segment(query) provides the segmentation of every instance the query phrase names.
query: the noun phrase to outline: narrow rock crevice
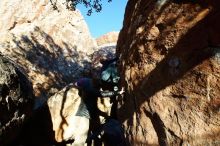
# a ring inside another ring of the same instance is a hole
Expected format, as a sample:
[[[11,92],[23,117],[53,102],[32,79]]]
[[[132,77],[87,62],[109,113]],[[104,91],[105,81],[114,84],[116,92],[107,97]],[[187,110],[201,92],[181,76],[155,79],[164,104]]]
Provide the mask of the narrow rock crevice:
[[[172,138],[170,139],[174,140],[170,142],[169,145],[176,145],[183,146],[183,141],[184,143],[183,139],[178,136],[174,133],[175,132],[170,129],[167,129],[167,131],[170,135]]]
[[[162,146],[168,146],[167,137],[166,130],[165,126],[163,122],[159,116],[156,112],[154,113],[152,113],[146,110],[144,110],[144,114],[145,113],[147,117],[149,117],[154,128],[158,138],[159,145]]]
[[[15,28],[17,24],[16,20],[10,28],[8,28],[9,31]]]

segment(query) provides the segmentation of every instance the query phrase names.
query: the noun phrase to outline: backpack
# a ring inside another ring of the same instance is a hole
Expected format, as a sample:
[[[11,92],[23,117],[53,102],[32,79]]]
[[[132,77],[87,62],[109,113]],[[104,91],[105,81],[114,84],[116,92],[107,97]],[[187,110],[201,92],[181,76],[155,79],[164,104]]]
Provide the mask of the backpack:
[[[108,60],[102,63],[103,65],[103,67],[101,69],[101,80],[105,82],[110,83],[116,84],[118,83],[120,79],[117,67],[117,62],[118,58],[114,58],[116,59]]]

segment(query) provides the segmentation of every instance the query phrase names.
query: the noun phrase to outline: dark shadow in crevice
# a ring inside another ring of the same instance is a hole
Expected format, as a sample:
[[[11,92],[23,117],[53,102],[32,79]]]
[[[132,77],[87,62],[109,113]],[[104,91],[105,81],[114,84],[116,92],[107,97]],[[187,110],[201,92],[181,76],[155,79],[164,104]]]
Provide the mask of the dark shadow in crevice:
[[[53,130],[52,120],[51,117],[49,109],[49,108],[46,104],[34,112],[30,119],[29,119],[25,122],[22,130],[21,133],[17,139],[11,144],[8,146],[15,146],[19,145],[28,146],[66,146],[66,144],[71,143],[73,143],[74,140],[65,141],[61,142],[57,142],[55,139],[55,133]]]
[[[165,127],[163,122],[157,113],[153,113],[149,112],[146,110],[144,110],[144,114],[145,113],[147,117],[149,117],[154,128],[156,132],[158,139],[158,143],[159,141],[160,146],[168,146],[167,139],[167,137]]]
[[[64,136],[63,138],[64,134],[64,130],[63,126],[66,125],[68,126],[68,123],[65,118],[63,114],[64,106],[66,102],[67,94],[68,92],[71,88],[72,87],[74,86],[70,86],[70,85],[66,87],[63,95],[61,108],[60,112],[61,122],[59,127],[61,130],[61,135],[63,140]]]

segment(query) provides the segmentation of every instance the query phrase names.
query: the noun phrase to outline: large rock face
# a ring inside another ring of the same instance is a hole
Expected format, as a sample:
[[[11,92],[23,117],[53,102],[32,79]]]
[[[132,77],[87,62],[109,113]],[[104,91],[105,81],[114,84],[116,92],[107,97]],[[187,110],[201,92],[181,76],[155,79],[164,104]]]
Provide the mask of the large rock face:
[[[54,10],[50,0],[35,0],[31,1],[27,0],[10,1],[4,0],[0,0],[0,36],[1,34],[0,43],[0,51],[11,58],[20,65],[22,65],[32,80],[36,97],[44,97],[49,94],[49,95],[56,92],[72,81],[80,76],[88,70],[88,66],[90,65],[88,56],[93,53],[96,47],[96,43],[90,35],[88,28],[82,16],[78,10],[72,11],[66,9],[65,0],[57,0],[57,10]]]
[[[34,98],[33,97],[33,91],[32,86],[28,79],[21,69],[21,68],[15,65],[11,60],[0,55],[0,145],[3,146],[8,144],[18,136],[24,123],[30,116],[32,112]]]
[[[220,1],[216,0],[210,1],[206,0],[202,1],[192,1],[162,0],[158,1],[150,0],[129,0],[127,5],[123,29],[120,33],[117,49],[118,56],[120,54],[122,83],[127,89],[125,102],[119,107],[119,117],[124,124],[128,143],[132,145],[220,145],[220,80],[220,23],[219,19],[220,15]]]

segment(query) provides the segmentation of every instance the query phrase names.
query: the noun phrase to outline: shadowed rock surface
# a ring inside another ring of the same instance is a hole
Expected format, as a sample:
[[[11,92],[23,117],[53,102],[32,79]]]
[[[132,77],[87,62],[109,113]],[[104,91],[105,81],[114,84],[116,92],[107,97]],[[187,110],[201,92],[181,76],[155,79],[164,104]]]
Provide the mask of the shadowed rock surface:
[[[125,96],[125,100],[118,110],[120,119],[124,123],[128,145],[184,145],[182,146],[191,145],[220,145],[220,88],[219,84],[220,78],[220,64],[219,60],[220,44],[220,23],[219,19],[220,15],[220,1],[216,0],[210,1],[206,0],[202,1],[176,0],[129,0],[126,9],[123,27],[119,35],[119,39],[117,45],[117,54],[121,56],[120,62],[122,84],[126,87],[127,91]]]
[[[16,138],[19,134],[21,130],[23,125],[27,120],[30,116],[32,112],[34,98],[33,95],[33,90],[32,85],[22,70],[9,59],[4,57],[0,54],[0,145],[3,146],[7,145]]]
[[[44,105],[35,111],[21,132],[12,145],[15,146],[19,144],[36,146],[51,145],[55,144],[60,145],[66,139],[71,138],[76,131],[72,128],[81,121],[75,121],[74,112],[76,112],[75,98],[79,101],[78,92],[71,88],[60,90],[68,84],[83,76],[92,74],[94,69],[91,65],[91,61],[95,55],[92,54],[109,55],[114,56],[115,52],[115,46],[102,47],[101,51],[98,54],[98,48],[95,41],[90,35],[89,31],[85,22],[79,11],[70,11],[66,9],[65,1],[59,0],[57,2],[57,6],[58,10],[54,10],[49,0],[40,1],[36,0],[30,1],[26,0],[17,2],[2,0],[4,1],[0,1],[0,28],[1,32],[0,45],[0,52],[9,57],[16,63],[22,66],[33,83],[35,97],[35,109],[42,105],[51,95],[56,94],[48,100],[48,105]],[[10,137],[7,141],[11,141]]]
[[[88,124],[88,119],[81,119],[76,117],[75,114],[77,112],[81,99],[78,93],[77,89],[71,86],[68,86],[63,89],[55,94],[51,97],[50,97],[46,103],[36,110],[34,112],[29,121],[25,125],[22,130],[19,136],[12,146],[22,145],[27,146],[55,146],[53,145],[60,146],[67,146],[65,145],[71,146],[74,140],[76,133],[80,133],[83,129],[77,129],[82,123],[86,127]]]
[[[90,60],[89,55],[93,53],[96,49],[96,43],[90,34],[87,25],[84,20],[84,19],[78,10],[72,11],[66,9],[65,0],[57,0],[57,10],[54,10],[50,0],[35,0],[31,1],[27,0],[10,1],[6,0],[1,0],[0,5],[0,36],[1,34],[0,43],[0,51],[11,58],[17,63],[21,65],[27,73],[33,83],[34,93],[36,97],[43,97],[42,100],[45,98],[50,96],[58,91],[68,84],[72,82],[76,79],[88,73],[90,68]]]
[[[90,56],[91,60],[91,69],[94,74],[93,75],[97,77],[98,77],[97,73],[98,74],[101,68],[101,64],[100,61],[103,60],[107,60],[112,59],[116,57],[116,45],[118,38],[118,36],[119,32],[109,32],[97,38],[96,37],[97,47],[97,51],[96,51]]]
[[[89,129],[89,119],[81,116],[76,116],[76,114],[82,101],[83,97],[79,96],[78,90],[73,85],[69,85],[49,98],[47,102],[42,106],[36,110],[34,112],[30,119],[24,126],[21,132],[16,140],[11,146],[16,146],[20,145],[27,146],[70,146],[78,146],[77,143],[81,145],[84,143],[87,137],[87,133]],[[97,103],[100,110],[108,114],[109,104],[106,100],[102,101],[102,99],[98,98]],[[106,127],[106,129],[110,135],[113,134],[111,137],[105,137],[108,138],[113,138],[114,134],[122,134],[121,133],[121,127],[113,127],[113,131],[109,130],[111,129],[110,125]],[[99,123],[104,119],[100,119],[101,121],[93,121],[93,124]],[[124,137],[117,137],[119,135],[115,136],[119,139]],[[100,129],[96,129],[98,133]],[[119,126],[121,124],[116,124],[117,125]],[[102,126],[97,126],[100,128]]]
[[[120,58],[120,69],[122,85],[126,87],[125,101],[120,106],[118,110],[119,117],[124,126],[128,145],[175,145],[187,146],[192,145],[220,145],[220,85],[220,28],[220,0],[207,1],[171,0],[129,0],[127,5],[123,28],[120,33],[117,45],[117,54]],[[80,99],[75,88],[67,87],[60,91],[67,84],[82,76],[94,73],[91,67],[95,66],[103,56],[107,58],[114,56],[114,50],[110,48],[103,48],[99,45],[100,51],[96,52],[96,42],[91,38],[86,25],[79,11],[72,12],[66,9],[65,1],[57,0],[58,9],[54,10],[49,0],[40,1],[36,0],[31,1],[25,0],[12,1],[2,0],[0,4],[0,51],[11,58],[17,63],[22,65],[33,83],[34,93],[37,97],[48,97],[55,93],[42,108],[37,110],[22,132],[26,145],[55,145],[54,143],[73,137],[73,128],[76,124],[74,118]],[[28,80],[18,85],[12,83],[2,84],[1,91],[0,111],[1,117],[0,141],[3,145],[15,138],[18,133],[23,121],[22,113],[28,114],[30,108],[24,109],[29,101],[23,100],[23,83],[28,84]],[[16,70],[12,70],[10,66],[7,71],[17,72],[18,76],[5,74],[5,69],[0,70],[4,79],[23,79],[23,74]],[[32,91],[31,87],[26,87],[24,91]],[[14,96],[20,90],[22,96]],[[103,38],[104,42],[109,39]],[[91,59],[94,64],[91,65]]]

